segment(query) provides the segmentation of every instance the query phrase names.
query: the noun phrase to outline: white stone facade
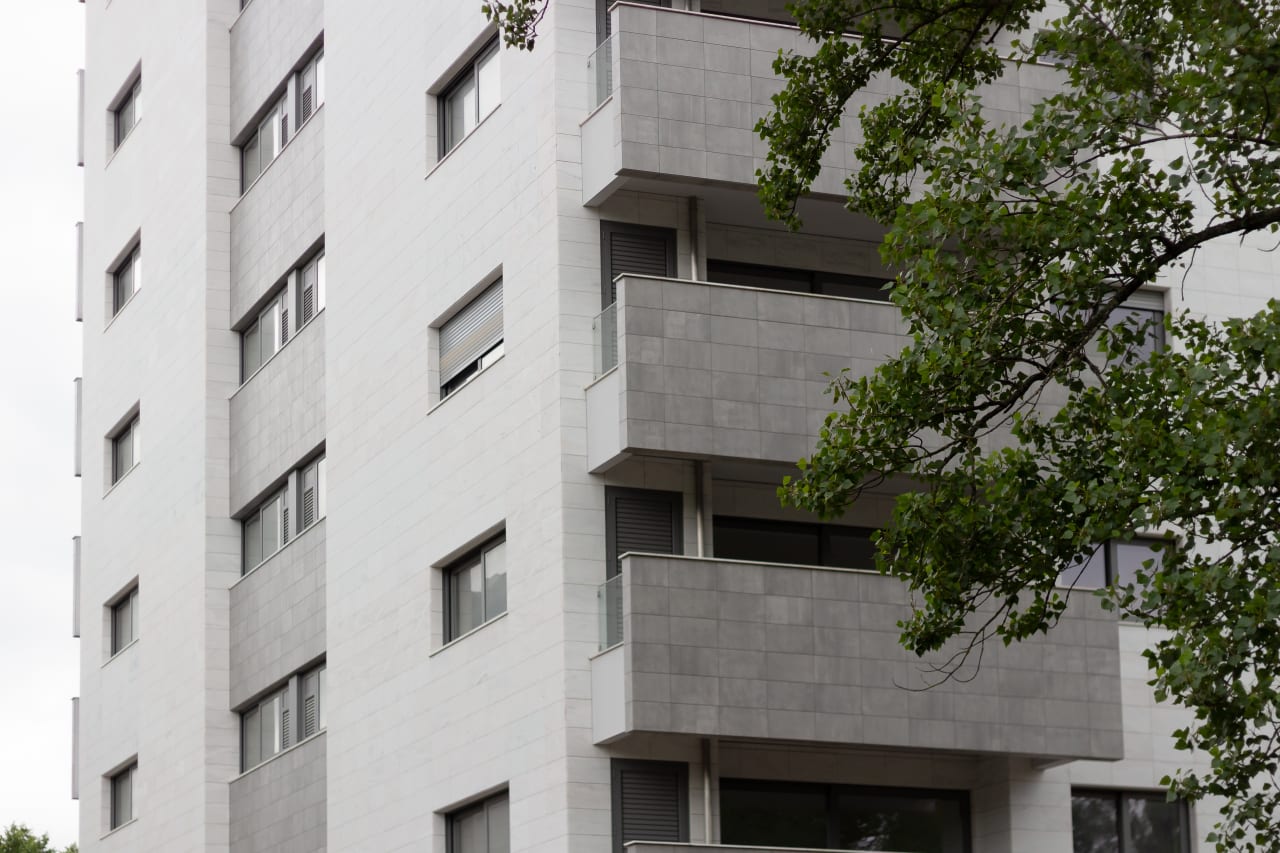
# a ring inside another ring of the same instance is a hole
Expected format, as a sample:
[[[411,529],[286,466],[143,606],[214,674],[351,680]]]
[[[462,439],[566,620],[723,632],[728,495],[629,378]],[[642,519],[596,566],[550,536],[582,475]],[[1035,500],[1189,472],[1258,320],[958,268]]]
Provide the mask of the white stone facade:
[[[688,763],[687,841],[718,842],[718,779],[748,778],[968,791],[972,851],[1071,850],[1071,785],[1149,791],[1181,761],[1167,736],[1182,716],[1154,703],[1145,682],[1145,631],[1081,617],[1099,636],[1049,638],[1102,693],[1080,697],[1068,749],[965,735],[953,701],[896,700],[886,682],[873,701],[917,724],[921,740],[831,733],[777,685],[756,696],[757,712],[791,711],[787,726],[716,730],[729,694],[699,692],[714,712],[689,725],[627,725],[627,709],[599,690],[600,586],[607,576],[606,486],[679,493],[683,553],[711,560],[713,511],[786,521],[770,487],[818,420],[822,369],[883,359],[901,332],[886,306],[839,300],[840,322],[815,317],[817,298],[763,293],[730,323],[660,296],[707,294],[708,259],[877,276],[876,231],[827,197],[814,201],[805,234],[787,234],[760,214],[749,180],[763,153],[749,130],[775,87],[766,54],[796,37],[786,28],[681,10],[615,7],[614,97],[592,109],[586,62],[597,46],[597,6],[590,0],[552,0],[534,52],[500,51],[500,103],[446,157],[439,156],[439,96],[492,36],[476,0],[250,0],[88,0],[84,88],[83,373],[79,454],[83,489],[79,600],[82,652],[79,745],[80,848],[87,852],[446,851],[447,813],[496,791],[509,792],[512,851],[603,853],[614,849],[611,759],[655,759]],[[672,229],[674,274],[622,286],[630,313],[623,368],[598,379],[592,324],[602,307],[602,220]],[[1276,291],[1277,256],[1225,243],[1204,249],[1186,280],[1167,283],[1167,305],[1220,317],[1255,311]],[[327,669],[323,731],[242,774],[240,712],[323,662]],[[498,532],[506,532],[506,613],[446,644],[444,567]],[[504,353],[451,395],[441,397],[439,326],[501,276]],[[295,315],[284,348],[242,384],[239,337],[281,285],[293,298],[299,266],[322,249],[328,266],[324,310],[304,327]],[[239,153],[277,98],[298,98],[298,71],[323,49],[324,101],[304,123],[292,119],[281,153],[242,191]],[[282,550],[242,577],[242,519],[283,486],[296,528]],[[301,467],[323,452],[327,464],[324,521],[302,532],[295,495]],[[639,674],[619,666],[608,678],[667,677],[621,688],[677,706],[671,689],[701,690],[697,674],[666,668]],[[112,270],[140,240],[145,283],[118,312],[112,302]],[[111,603],[138,586],[137,641],[111,656]],[[141,460],[113,485],[111,436],[138,413]],[[135,762],[133,820],[111,829],[109,775]],[[142,118],[117,147],[112,110],[140,72]],[[1041,695],[1022,696],[1015,725],[1033,740],[1053,726]],[[1002,107],[1015,116],[1044,79],[1004,90]],[[822,181],[837,194],[850,143],[842,138]],[[858,508],[856,523],[885,523],[889,494]],[[714,669],[726,659],[719,639],[686,656]],[[1117,707],[1124,757],[1113,761],[1115,737],[1089,743],[1089,724],[1115,735]],[[1214,817],[1202,804],[1192,823],[1201,838]],[[863,654],[848,646],[833,655],[856,667]],[[1003,686],[983,696],[1000,713]]]

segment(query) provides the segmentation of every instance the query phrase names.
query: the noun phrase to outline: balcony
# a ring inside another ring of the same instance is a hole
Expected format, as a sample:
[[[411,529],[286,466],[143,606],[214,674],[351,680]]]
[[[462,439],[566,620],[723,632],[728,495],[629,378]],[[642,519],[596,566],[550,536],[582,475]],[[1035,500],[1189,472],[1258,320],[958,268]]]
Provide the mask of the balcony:
[[[591,660],[594,742],[610,743],[640,732],[833,743],[856,746],[923,749],[1022,756],[1048,762],[1079,759],[1115,760],[1123,757],[1118,621],[1089,596],[1073,596],[1062,620],[1050,634],[1007,647],[995,641],[985,647],[980,668],[967,667],[963,678],[921,690],[938,680],[928,666],[901,647],[896,623],[910,614],[906,590],[898,580],[870,572],[686,557],[631,554],[625,557],[615,593],[601,595],[603,643],[619,642]]]
[[[230,853],[312,853],[325,850],[327,842],[326,737],[323,732],[285,751],[232,781],[230,785]]]
[[[254,115],[279,88],[310,47],[320,39],[324,26],[324,0],[274,0],[267,3],[248,3],[235,21],[230,32],[230,99],[232,134],[238,134],[250,121]]]
[[[906,329],[895,306],[882,302],[626,275],[619,279],[617,303],[596,318],[596,362],[601,375],[587,390],[588,466],[593,473],[604,472],[632,454],[792,463],[808,453],[831,404],[825,373],[835,374],[846,367],[863,376],[907,345]]]
[[[784,84],[771,67],[779,49],[812,52],[812,45],[792,26],[620,2],[611,8],[613,36],[588,61],[591,113],[582,125],[583,203],[596,206],[622,186],[652,180],[754,187],[756,170],[765,164],[766,147],[754,132],[754,123],[773,108],[770,99]],[[881,101],[895,91],[892,81],[876,80],[845,106],[846,120],[834,136],[812,191],[817,196],[845,198],[843,180],[856,164],[852,153],[860,131],[856,116],[860,107]],[[1054,91],[1053,72],[1046,67],[1011,68],[1007,77],[984,92],[993,120],[1023,121],[1031,102]]]

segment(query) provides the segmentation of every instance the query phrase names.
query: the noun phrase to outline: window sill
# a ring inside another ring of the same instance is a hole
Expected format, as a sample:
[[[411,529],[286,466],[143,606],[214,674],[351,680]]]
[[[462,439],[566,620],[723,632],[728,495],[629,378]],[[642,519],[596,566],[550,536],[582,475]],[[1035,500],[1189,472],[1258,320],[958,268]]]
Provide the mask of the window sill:
[[[239,205],[259,182],[263,179],[273,165],[280,160],[286,150],[321,112],[325,106],[323,102],[318,105],[306,121],[298,126],[281,147],[281,149],[244,190],[231,209],[232,214]],[[242,149],[236,147],[237,153]]]
[[[100,836],[100,840],[104,840],[109,837],[129,827],[137,822],[139,819],[135,817],[123,823]]]
[[[141,290],[136,290],[120,307],[119,309],[114,311],[104,326],[103,331],[104,335],[109,330],[116,321],[125,311],[139,296]]]
[[[434,657],[455,645],[460,643],[475,634],[505,618],[509,614],[509,610],[499,614],[464,633],[444,644],[439,648],[429,653],[428,658]]]
[[[118,487],[135,471],[136,471],[142,462],[138,461],[109,486],[102,496],[104,500]]]
[[[233,783],[254,773],[265,766],[311,742],[321,737],[327,732],[327,728],[321,728],[316,733],[305,738],[284,749],[232,778],[229,782]]]
[[[439,408],[458,396],[461,392],[480,377],[484,375],[490,370],[502,362],[506,354],[496,357],[490,364],[483,367],[474,373],[448,395],[440,399],[434,404],[428,408],[427,415],[429,415]]]
[[[310,319],[293,331],[288,340],[281,347],[244,379],[231,396],[231,400],[263,370],[283,352],[295,339],[324,313],[325,309],[321,307]]]
[[[265,566],[301,539],[305,534],[314,529],[324,521],[327,516],[322,516],[311,524],[299,531],[285,544],[273,552],[252,568],[242,574],[229,588],[233,588]]]
[[[128,132],[112,150],[104,165],[104,170],[109,167],[116,157],[119,151],[120,152],[135,133],[143,120],[142,118],[138,118]]]
[[[428,169],[424,179],[428,179],[439,169],[475,134],[500,110],[503,104],[499,103],[463,137],[450,149],[437,159],[436,163]],[[439,109],[438,96],[431,96],[437,100],[437,110]],[[437,135],[437,146],[439,142],[439,136]]]
[[[118,658],[125,654],[130,649],[138,643],[140,638],[136,637],[119,650],[110,656],[101,664],[100,668],[104,668]]]

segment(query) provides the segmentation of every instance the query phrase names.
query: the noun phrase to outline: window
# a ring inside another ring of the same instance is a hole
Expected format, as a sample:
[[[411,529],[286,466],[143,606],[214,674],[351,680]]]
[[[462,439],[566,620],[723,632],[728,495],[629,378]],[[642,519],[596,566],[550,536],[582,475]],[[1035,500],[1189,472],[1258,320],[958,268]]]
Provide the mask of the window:
[[[506,791],[450,814],[446,816],[448,841],[447,846],[448,853],[510,853],[509,806],[509,797]]]
[[[141,249],[138,243],[124,258],[112,273],[112,316],[118,313],[133,297],[140,289],[142,281],[141,266]]]
[[[1080,588],[1099,588],[1114,584],[1123,585],[1136,581],[1137,571],[1151,572],[1160,569],[1165,553],[1172,543],[1168,539],[1152,537],[1135,537],[1130,540],[1112,540],[1097,547],[1091,556],[1063,572],[1059,579],[1059,585]],[[1142,565],[1148,561],[1153,561],[1149,570]]]
[[[1188,813],[1185,801],[1169,802],[1163,793],[1072,790],[1072,828],[1074,853],[1187,853],[1191,850]]]
[[[119,653],[137,638],[138,610],[138,587],[135,586],[110,607],[111,633],[110,654],[114,655]]]
[[[1141,339],[1131,344],[1127,353],[1119,357],[1119,361],[1124,364],[1140,363],[1165,347],[1164,300],[1161,293],[1150,291],[1138,291],[1131,296],[1114,312],[1107,318],[1106,325],[1112,329],[1123,324],[1141,332]]]
[[[254,322],[241,333],[242,373],[242,381],[246,380],[281,348],[288,338],[288,312],[285,307],[283,291],[270,299],[267,305],[259,312]]]
[[[899,788],[878,788],[733,779],[722,779],[721,784],[721,817],[722,843],[768,847],[795,847],[873,851],[912,851],[916,853],[965,853],[970,849],[968,796],[964,791],[933,791]]]
[[[713,539],[716,558],[860,569],[875,569],[874,528],[802,522],[785,522],[751,518],[715,516],[713,520]]]
[[[134,781],[138,765],[134,763],[109,778],[110,792],[110,815],[109,828],[114,830],[134,819],[133,795]]]
[[[298,503],[301,519],[299,532],[306,529],[325,516],[325,457],[321,456],[303,468],[298,479]]]
[[[300,325],[307,323],[325,307],[325,259],[323,251],[305,264],[299,271],[298,315],[301,319]]]
[[[261,700],[254,706],[243,713],[241,718],[242,738],[242,772],[252,768],[278,753],[288,745],[289,714],[284,702],[286,691],[282,689]]]
[[[439,156],[442,157],[452,149],[498,106],[500,100],[499,43],[495,37],[444,91],[439,97]]]
[[[503,282],[498,279],[441,326],[439,334],[439,366],[442,398],[447,396],[467,382],[471,377],[489,366],[502,356],[504,350],[503,325]]]
[[[613,846],[616,853],[624,853],[626,843],[634,841],[671,842],[687,842],[689,837],[688,794],[688,765],[682,763],[655,761],[615,759],[611,761]]]
[[[607,308],[616,302],[616,277],[623,274],[647,275],[658,277],[674,277],[676,273],[676,231],[672,229],[601,221],[602,308]]]
[[[287,137],[287,116],[285,112],[285,101],[282,97],[278,102],[274,104],[260,122],[256,131],[242,147],[242,173],[241,192],[245,191],[280,152]]]
[[[243,521],[244,552],[243,573],[250,571],[276,552],[288,541],[288,516],[284,501],[285,495],[283,489],[267,499]]]
[[[312,670],[292,676],[284,686],[272,692],[241,713],[241,772],[248,771],[284,750],[324,730],[325,665],[320,665]],[[294,720],[301,720],[295,732]]]
[[[712,259],[707,262],[708,279],[714,282],[748,287],[810,293],[888,302],[891,292],[884,288],[888,278],[874,276],[846,275],[716,260]]]
[[[507,594],[505,548],[505,536],[500,536],[482,546],[470,555],[444,572],[445,597],[447,602],[445,624],[445,641],[449,642],[505,612],[507,608]]]
[[[126,92],[113,111],[113,140],[114,148],[118,149],[125,139],[136,125],[141,116],[140,96],[141,92],[141,81],[139,77]]]
[[[309,60],[297,76],[297,106],[296,113],[298,117],[296,124],[299,127],[309,119],[324,101],[324,56],[322,50]]]
[[[111,454],[112,472],[111,481],[113,485],[118,482],[140,461],[140,419],[139,415],[134,415],[127,425],[111,438]]]

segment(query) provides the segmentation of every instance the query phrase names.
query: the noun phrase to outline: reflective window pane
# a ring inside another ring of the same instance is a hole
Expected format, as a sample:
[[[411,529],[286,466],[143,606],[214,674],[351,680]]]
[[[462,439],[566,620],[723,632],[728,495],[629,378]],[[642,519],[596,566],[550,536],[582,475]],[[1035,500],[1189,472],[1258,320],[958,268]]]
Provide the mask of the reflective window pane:
[[[1162,796],[1125,795],[1124,801],[1124,853],[1178,853],[1187,849],[1187,840],[1184,836],[1182,815],[1184,807],[1179,801],[1169,802]]]
[[[490,619],[506,611],[507,607],[506,571],[505,557],[506,544],[505,539],[484,553],[485,618]]]
[[[1160,568],[1164,554],[1163,547],[1159,547],[1162,540],[1136,538],[1128,542],[1113,542],[1112,547],[1112,579],[1115,584],[1122,585],[1137,581],[1137,571],[1143,571],[1149,574]],[[1153,561],[1149,567],[1142,565],[1148,561]]]
[[[507,795],[502,795],[489,801],[486,814],[487,832],[487,853],[510,853],[509,809],[509,801]]]
[[[721,780],[721,823],[722,843],[737,845],[828,848],[827,792],[824,786],[745,782],[737,780]]]
[[[958,800],[924,796],[874,795],[856,791],[841,790],[836,796],[836,815],[839,849],[852,849],[869,851],[912,851],[916,853],[965,853],[965,829],[962,803]]]
[[[1079,560],[1061,574],[1058,581],[1061,586],[1072,587],[1084,589],[1097,589],[1107,585],[1106,555],[1107,544],[1103,544],[1097,547],[1093,553],[1083,560]]]
[[[499,51],[495,45],[490,53],[480,60],[477,67],[478,83],[477,99],[478,105],[478,118],[483,119],[497,107],[500,101]]]
[[[452,572],[449,578],[450,630],[450,639],[455,638],[478,626],[484,621],[483,584],[481,565],[478,561]]]

